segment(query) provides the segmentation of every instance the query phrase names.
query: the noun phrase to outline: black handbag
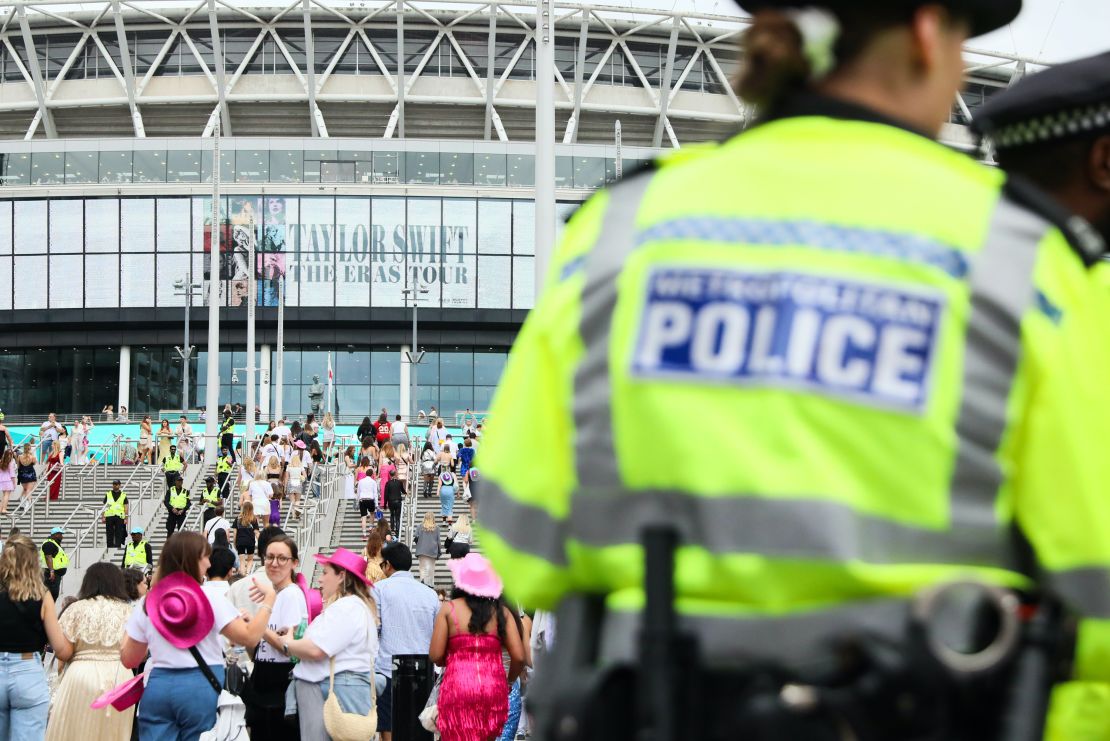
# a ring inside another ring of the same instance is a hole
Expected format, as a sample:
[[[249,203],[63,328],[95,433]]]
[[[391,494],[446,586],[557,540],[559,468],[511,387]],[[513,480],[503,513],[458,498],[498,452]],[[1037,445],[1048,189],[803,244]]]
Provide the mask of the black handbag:
[[[237,662],[233,663],[228,663],[225,668],[225,673],[224,690],[236,697],[240,696],[247,681],[248,675],[244,667]]]

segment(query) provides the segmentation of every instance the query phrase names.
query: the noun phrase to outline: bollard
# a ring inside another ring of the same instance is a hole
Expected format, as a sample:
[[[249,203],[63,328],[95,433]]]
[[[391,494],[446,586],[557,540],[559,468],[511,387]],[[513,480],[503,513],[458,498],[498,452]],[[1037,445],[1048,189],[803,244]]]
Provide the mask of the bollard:
[[[392,741],[432,741],[433,735],[422,727],[418,717],[424,708],[434,683],[434,674],[432,664],[427,655],[409,654],[411,655],[394,655],[393,660],[392,699]]]

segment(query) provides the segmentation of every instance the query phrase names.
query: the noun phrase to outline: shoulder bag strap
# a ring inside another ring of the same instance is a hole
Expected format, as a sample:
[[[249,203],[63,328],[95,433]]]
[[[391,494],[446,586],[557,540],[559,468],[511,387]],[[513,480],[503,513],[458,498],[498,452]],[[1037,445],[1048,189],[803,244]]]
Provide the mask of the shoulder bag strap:
[[[221,685],[214,674],[211,669],[204,660],[196,646],[192,646],[188,650],[195,660],[207,680],[215,692],[219,695],[222,689]]]

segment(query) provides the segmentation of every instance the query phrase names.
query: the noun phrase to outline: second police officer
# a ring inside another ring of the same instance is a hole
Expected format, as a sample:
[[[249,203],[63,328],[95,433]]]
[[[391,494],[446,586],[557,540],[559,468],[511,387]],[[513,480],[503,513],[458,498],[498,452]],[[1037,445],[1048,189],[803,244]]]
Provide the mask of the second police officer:
[[[112,489],[105,494],[105,504],[102,516],[106,531],[107,548],[122,548],[126,539],[126,524],[128,520],[128,512],[127,495],[122,490],[120,480],[116,479],[112,483]]]
[[[645,526],[668,522],[681,534],[674,570],[674,607],[698,646],[694,660],[735,680],[706,683],[704,701],[725,724],[684,711],[681,722],[703,724],[697,738],[830,738],[845,719],[807,694],[788,703],[786,689],[826,658],[847,685],[871,674],[842,663],[836,646],[846,636],[904,641],[910,614],[937,585],[964,578],[979,581],[1009,626],[1017,617],[1010,591],[1051,594],[1079,619],[1069,685],[1095,689],[1062,698],[1061,717],[1089,712],[1110,679],[1110,463],[1110,397],[1106,299],[1090,273],[1104,246],[1002,175],[936,143],[963,75],[962,42],[1013,21],[1021,0],[740,0],[755,16],[745,39],[746,63],[737,90],[761,112],[755,126],[719,146],[678,156],[593,196],[569,223],[541,296],[514,345],[493,406],[483,450],[482,544],[514,598],[539,609],[594,595],[603,600],[592,662],[637,662],[644,587],[640,540]],[[847,709],[854,730],[869,738],[989,738],[1004,719],[994,697],[970,701],[954,689],[910,674],[907,685],[869,685],[870,701]],[[658,466],[652,421],[678,411],[706,431],[669,440],[668,458],[683,465]],[[521,467],[540,449],[542,466]]]

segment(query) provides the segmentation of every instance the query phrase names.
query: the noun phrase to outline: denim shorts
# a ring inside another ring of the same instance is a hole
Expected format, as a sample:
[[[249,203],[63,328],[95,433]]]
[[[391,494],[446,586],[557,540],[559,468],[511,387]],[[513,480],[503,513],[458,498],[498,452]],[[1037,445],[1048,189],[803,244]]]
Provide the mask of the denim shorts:
[[[0,739],[40,739],[45,736],[50,700],[49,690],[40,652],[34,653],[32,658],[22,658],[22,654],[0,653]]]

